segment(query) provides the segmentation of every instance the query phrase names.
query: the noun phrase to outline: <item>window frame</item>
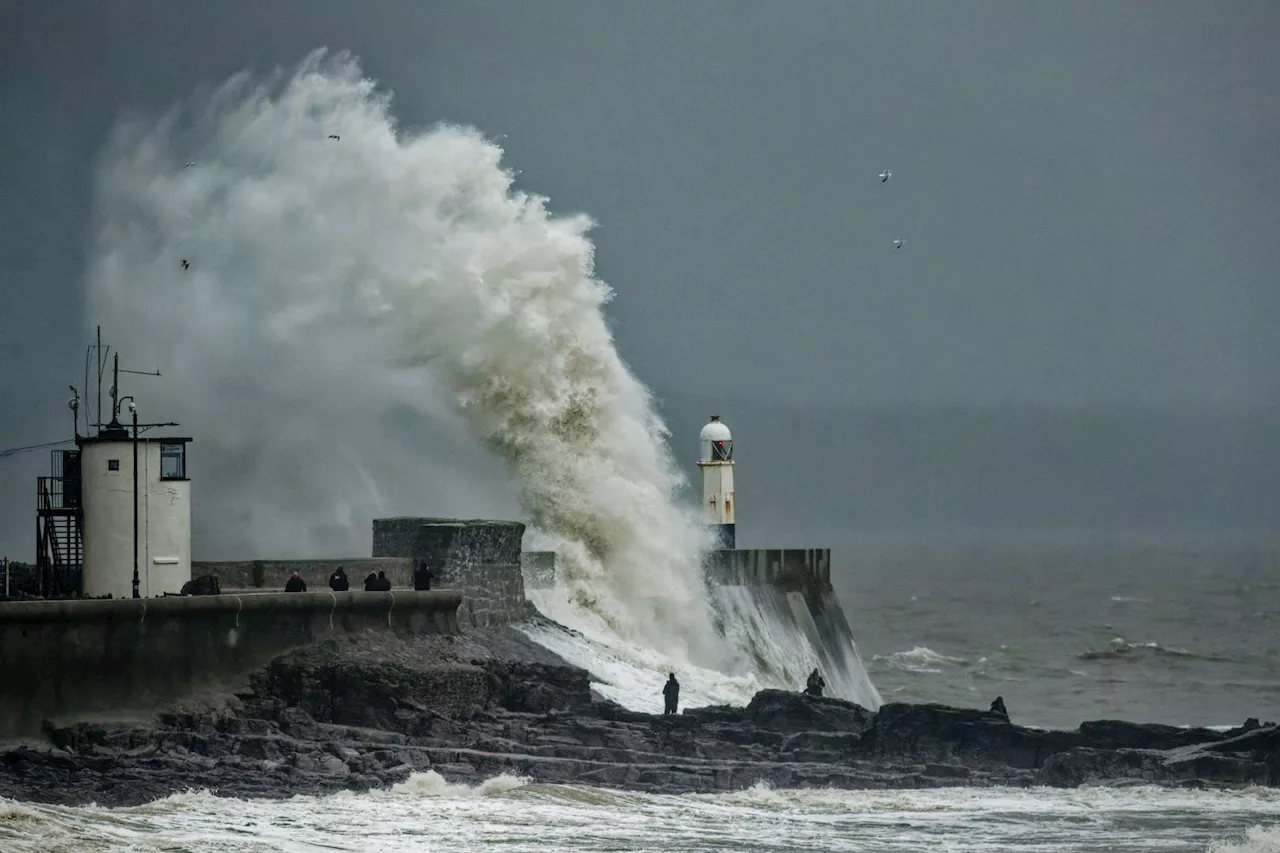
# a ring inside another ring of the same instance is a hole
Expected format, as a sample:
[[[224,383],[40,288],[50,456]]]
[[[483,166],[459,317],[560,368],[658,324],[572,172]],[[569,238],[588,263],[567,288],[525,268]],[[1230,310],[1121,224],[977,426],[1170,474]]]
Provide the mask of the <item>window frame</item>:
[[[160,481],[187,481],[186,454],[186,442],[160,442]],[[166,474],[166,459],[176,458],[179,460],[179,472],[177,476]],[[180,448],[176,454],[170,451],[174,448]]]

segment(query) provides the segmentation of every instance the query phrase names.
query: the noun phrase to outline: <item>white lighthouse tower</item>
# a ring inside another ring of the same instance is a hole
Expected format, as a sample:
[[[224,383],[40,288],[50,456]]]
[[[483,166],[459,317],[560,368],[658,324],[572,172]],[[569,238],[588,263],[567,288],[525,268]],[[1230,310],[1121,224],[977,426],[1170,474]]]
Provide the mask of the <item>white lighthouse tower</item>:
[[[703,523],[715,531],[720,549],[732,549],[736,548],[732,440],[731,432],[718,415],[711,415],[709,423],[702,428],[700,435],[700,456],[698,464],[701,473]]]

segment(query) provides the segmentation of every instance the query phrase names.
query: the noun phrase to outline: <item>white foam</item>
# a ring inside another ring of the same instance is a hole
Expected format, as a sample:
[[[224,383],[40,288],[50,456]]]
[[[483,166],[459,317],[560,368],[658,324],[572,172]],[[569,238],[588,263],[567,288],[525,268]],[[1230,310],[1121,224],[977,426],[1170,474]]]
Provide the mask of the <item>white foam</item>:
[[[431,501],[465,501],[510,513],[499,496],[512,489],[545,543],[557,552],[557,571],[572,602],[575,627],[616,635],[620,645],[650,649],[667,665],[734,672],[738,656],[716,632],[700,568],[708,535],[675,497],[683,481],[666,446],[667,432],[643,387],[620,360],[602,310],[613,294],[595,275],[589,218],[550,215],[545,199],[515,189],[500,148],[473,129],[446,125],[418,132],[397,127],[388,99],[348,56],[316,53],[294,71],[265,82],[241,77],[161,122],[124,125],[103,161],[86,315],[128,346],[131,364],[162,363],[165,379],[146,386],[140,406],[184,422],[200,437],[192,462],[204,469],[198,519],[206,543],[234,542],[258,555],[332,550],[331,537],[360,537],[347,547],[367,548],[368,516],[399,513]],[[473,458],[477,442],[502,461],[515,484],[503,482]],[[450,461],[461,454],[481,475]]]
[[[873,660],[884,663],[889,666],[904,671],[918,673],[939,674],[946,668],[952,668],[964,665],[968,662],[962,658],[943,655],[925,646],[916,646],[909,650],[899,651],[887,656],[875,655]]]
[[[1209,846],[1209,853],[1280,853],[1280,827],[1272,826],[1254,826],[1247,829],[1243,838],[1230,840],[1224,839],[1215,842]]]
[[[448,782],[436,771],[427,771],[422,773],[414,773],[405,781],[394,786],[389,790],[392,795],[404,795],[418,797],[442,797],[497,796],[523,787],[528,784],[529,779],[509,774],[503,774],[489,778],[475,785]]]

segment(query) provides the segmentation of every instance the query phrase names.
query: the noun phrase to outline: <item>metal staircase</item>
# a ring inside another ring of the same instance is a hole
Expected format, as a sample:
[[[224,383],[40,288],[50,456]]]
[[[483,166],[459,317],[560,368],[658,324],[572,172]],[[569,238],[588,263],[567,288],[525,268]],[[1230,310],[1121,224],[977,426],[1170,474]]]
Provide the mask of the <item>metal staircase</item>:
[[[83,512],[81,504],[80,450],[55,450],[52,454],[53,476],[37,478],[37,562],[40,573],[41,594],[46,596],[80,593],[83,567]]]

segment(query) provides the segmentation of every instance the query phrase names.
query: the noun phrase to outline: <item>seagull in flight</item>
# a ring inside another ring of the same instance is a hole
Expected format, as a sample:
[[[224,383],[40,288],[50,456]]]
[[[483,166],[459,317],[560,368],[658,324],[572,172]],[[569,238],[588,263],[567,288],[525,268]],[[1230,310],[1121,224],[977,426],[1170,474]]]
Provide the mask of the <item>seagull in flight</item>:
[[[892,174],[890,170],[887,169],[878,175],[882,183],[885,182],[891,178]]]
[[[181,259],[181,267],[185,270],[189,269],[189,262],[185,259]]]
[[[184,168],[189,168],[194,167],[195,163],[191,161],[187,162],[186,161]]]
[[[900,249],[903,246],[904,242],[902,239],[897,239],[893,242],[896,249]]]
[[[327,137],[332,140],[340,140],[340,136],[336,134],[331,134]]]

